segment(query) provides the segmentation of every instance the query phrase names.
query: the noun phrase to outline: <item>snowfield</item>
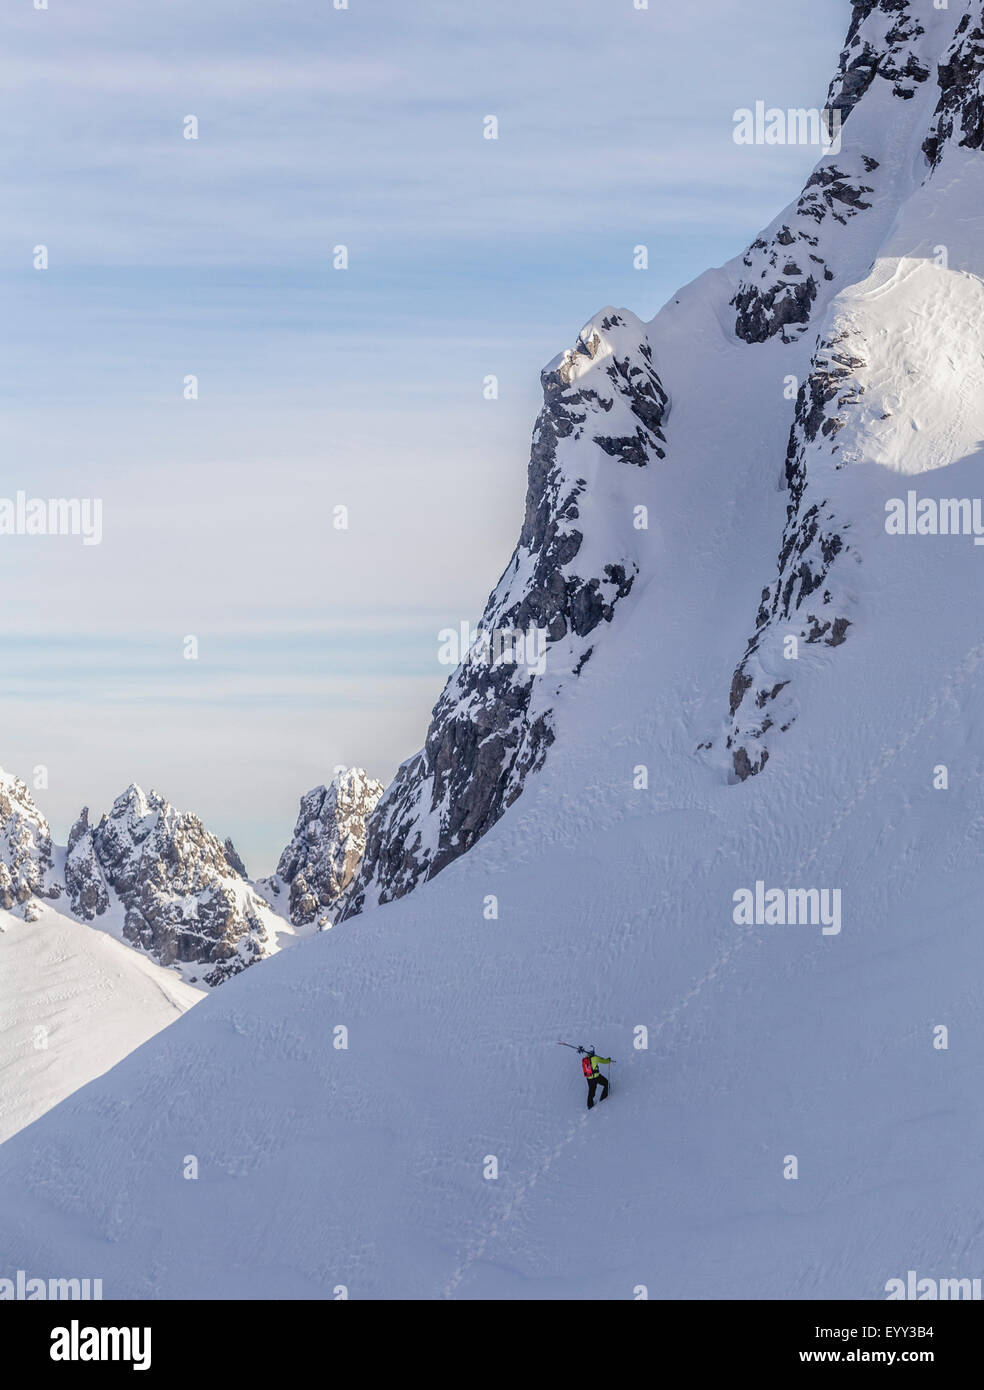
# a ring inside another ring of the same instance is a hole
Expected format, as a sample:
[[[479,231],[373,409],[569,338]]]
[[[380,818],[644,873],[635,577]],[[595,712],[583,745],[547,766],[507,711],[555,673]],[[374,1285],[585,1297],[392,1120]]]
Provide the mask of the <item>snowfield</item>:
[[[960,145],[960,121],[933,171],[922,149],[940,96],[936,68],[976,1],[929,13],[914,40],[916,95],[893,95],[890,76],[878,75],[844,125],[844,153],[821,162],[864,172],[864,154],[881,165],[870,208],[815,220],[791,207],[764,236],[803,225],[826,266],[805,332],[777,321],[760,342],[739,337],[733,299],[744,277],[783,277],[761,254],[700,276],[644,327],[667,398],[664,456],[634,470],[613,457],[593,475],[582,518],[585,553],[616,554],[631,535],[640,575],[575,677],[561,642],[537,689],[537,708],[551,707],[555,739],[521,795],[473,848],[402,898],[366,910],[240,974],[0,1148],[0,1273],[87,1271],[109,1298],[501,1299],[806,1298],[884,1299],[891,1279],[984,1276],[982,893],[984,889],[984,551],[967,536],[888,535],[885,504],[916,484],[927,497],[979,497],[984,483],[984,151]],[[840,892],[841,926],[735,922],[736,893],[765,888]],[[757,629],[740,729],[768,761],[739,781],[728,744],[733,676]],[[578,1059],[557,1040],[594,1045],[613,1058],[611,1099],[588,1114]],[[779,607],[756,629],[763,591],[817,563],[818,584],[788,616]],[[849,618],[843,642],[804,638],[809,606]],[[786,458],[796,410],[806,420],[813,387],[819,415],[796,429],[802,500],[792,505]],[[899,5],[887,1],[861,31],[883,46],[896,33]],[[830,343],[849,361],[825,396]],[[632,528],[637,505],[648,508],[649,529]],[[804,543],[780,558],[784,533]]]
[[[87,1082],[106,1071],[143,1042],[177,1018],[200,999],[203,993],[108,935],[76,922],[46,903],[33,923],[0,911],[0,1142],[9,1138]]]

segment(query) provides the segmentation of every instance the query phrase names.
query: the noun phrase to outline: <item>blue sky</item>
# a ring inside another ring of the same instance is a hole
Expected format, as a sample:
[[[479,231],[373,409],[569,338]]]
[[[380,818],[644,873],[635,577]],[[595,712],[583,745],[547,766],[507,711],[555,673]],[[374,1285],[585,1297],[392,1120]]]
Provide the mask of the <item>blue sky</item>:
[[[511,550],[521,523],[530,432],[539,404],[539,370],[602,304],[626,305],[648,319],[681,283],[736,254],[799,191],[815,150],[735,147],[732,116],[738,106],[821,106],[850,17],[848,0],[719,0],[635,10],[631,0],[353,0],[340,12],[327,0],[94,0],[86,6],[18,0],[4,8],[1,106],[7,146],[0,266],[6,323],[0,377],[3,494],[102,497],[104,543],[87,549],[71,538],[0,538],[6,661],[1,765],[26,777],[44,763],[50,787],[37,795],[61,839],[83,802],[100,813],[131,779],[156,788],[238,843],[252,872],[269,871],[293,823],[299,795],[341,763],[359,763],[384,780],[418,748],[447,671],[437,663],[437,630],[477,617]],[[349,507],[349,531],[331,528],[332,507]],[[182,659],[185,635],[199,637],[198,662]],[[633,246],[649,247],[649,270],[633,269]],[[185,375],[199,377],[199,400],[182,398]],[[499,400],[482,398],[486,374],[499,377]],[[483,117],[498,117],[499,140],[483,140]],[[198,117],[199,140],[183,139],[185,116]],[[37,244],[48,246],[49,269],[32,268]],[[337,244],[348,247],[349,269],[331,266]]]

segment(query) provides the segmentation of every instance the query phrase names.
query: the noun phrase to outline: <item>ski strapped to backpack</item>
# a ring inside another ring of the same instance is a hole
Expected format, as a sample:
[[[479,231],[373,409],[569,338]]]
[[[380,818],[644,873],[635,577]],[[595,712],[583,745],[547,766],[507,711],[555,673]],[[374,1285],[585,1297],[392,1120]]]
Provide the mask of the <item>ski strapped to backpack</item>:
[[[577,1051],[582,1057],[582,1070],[586,1079],[590,1079],[595,1075],[593,1064],[591,1059],[592,1055],[589,1049],[579,1045],[572,1044],[558,1040],[558,1045],[565,1046]]]
[[[593,1065],[592,1058],[593,1054],[591,1050],[579,1045],[575,1045],[558,1039],[558,1045],[565,1046],[577,1051],[582,1057],[582,1071],[586,1081],[591,1081],[596,1075]],[[609,1080],[609,1089],[606,1094],[610,1095],[613,1090],[613,1081]],[[608,1061],[613,1062],[614,1058]]]

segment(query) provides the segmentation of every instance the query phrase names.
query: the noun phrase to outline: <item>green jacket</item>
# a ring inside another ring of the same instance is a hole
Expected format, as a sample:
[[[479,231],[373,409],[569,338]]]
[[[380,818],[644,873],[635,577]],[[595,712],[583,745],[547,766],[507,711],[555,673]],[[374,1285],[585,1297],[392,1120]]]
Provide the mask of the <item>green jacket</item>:
[[[596,1077],[599,1073],[599,1064],[611,1064],[611,1058],[606,1058],[593,1054],[590,1058],[592,1069],[592,1075]]]

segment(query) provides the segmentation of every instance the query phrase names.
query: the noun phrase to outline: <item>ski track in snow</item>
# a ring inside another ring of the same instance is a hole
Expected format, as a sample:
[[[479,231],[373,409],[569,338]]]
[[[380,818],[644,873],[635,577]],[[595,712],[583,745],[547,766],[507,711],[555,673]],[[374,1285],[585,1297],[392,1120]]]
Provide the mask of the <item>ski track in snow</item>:
[[[817,859],[822,849],[829,844],[844,823],[905,749],[933,719],[940,709],[984,662],[984,643],[968,651],[964,660],[915,723],[901,739],[885,748],[878,760],[859,781],[854,793],[822,838],[790,873],[790,882],[798,881]],[[451,1298],[471,1268],[481,1259],[489,1245],[511,1221],[527,1197],[565,1149],[580,1136],[591,1113],[586,1110],[571,1126],[546,1159],[514,1192],[450,1277],[442,1293],[442,1298]],[[742,930],[680,1000],[650,1031],[650,1039],[657,1038],[674,1024],[680,1016],[703,991],[722,977],[743,947],[761,937],[761,926]],[[627,1061],[635,1061],[638,1054],[632,1054]]]

